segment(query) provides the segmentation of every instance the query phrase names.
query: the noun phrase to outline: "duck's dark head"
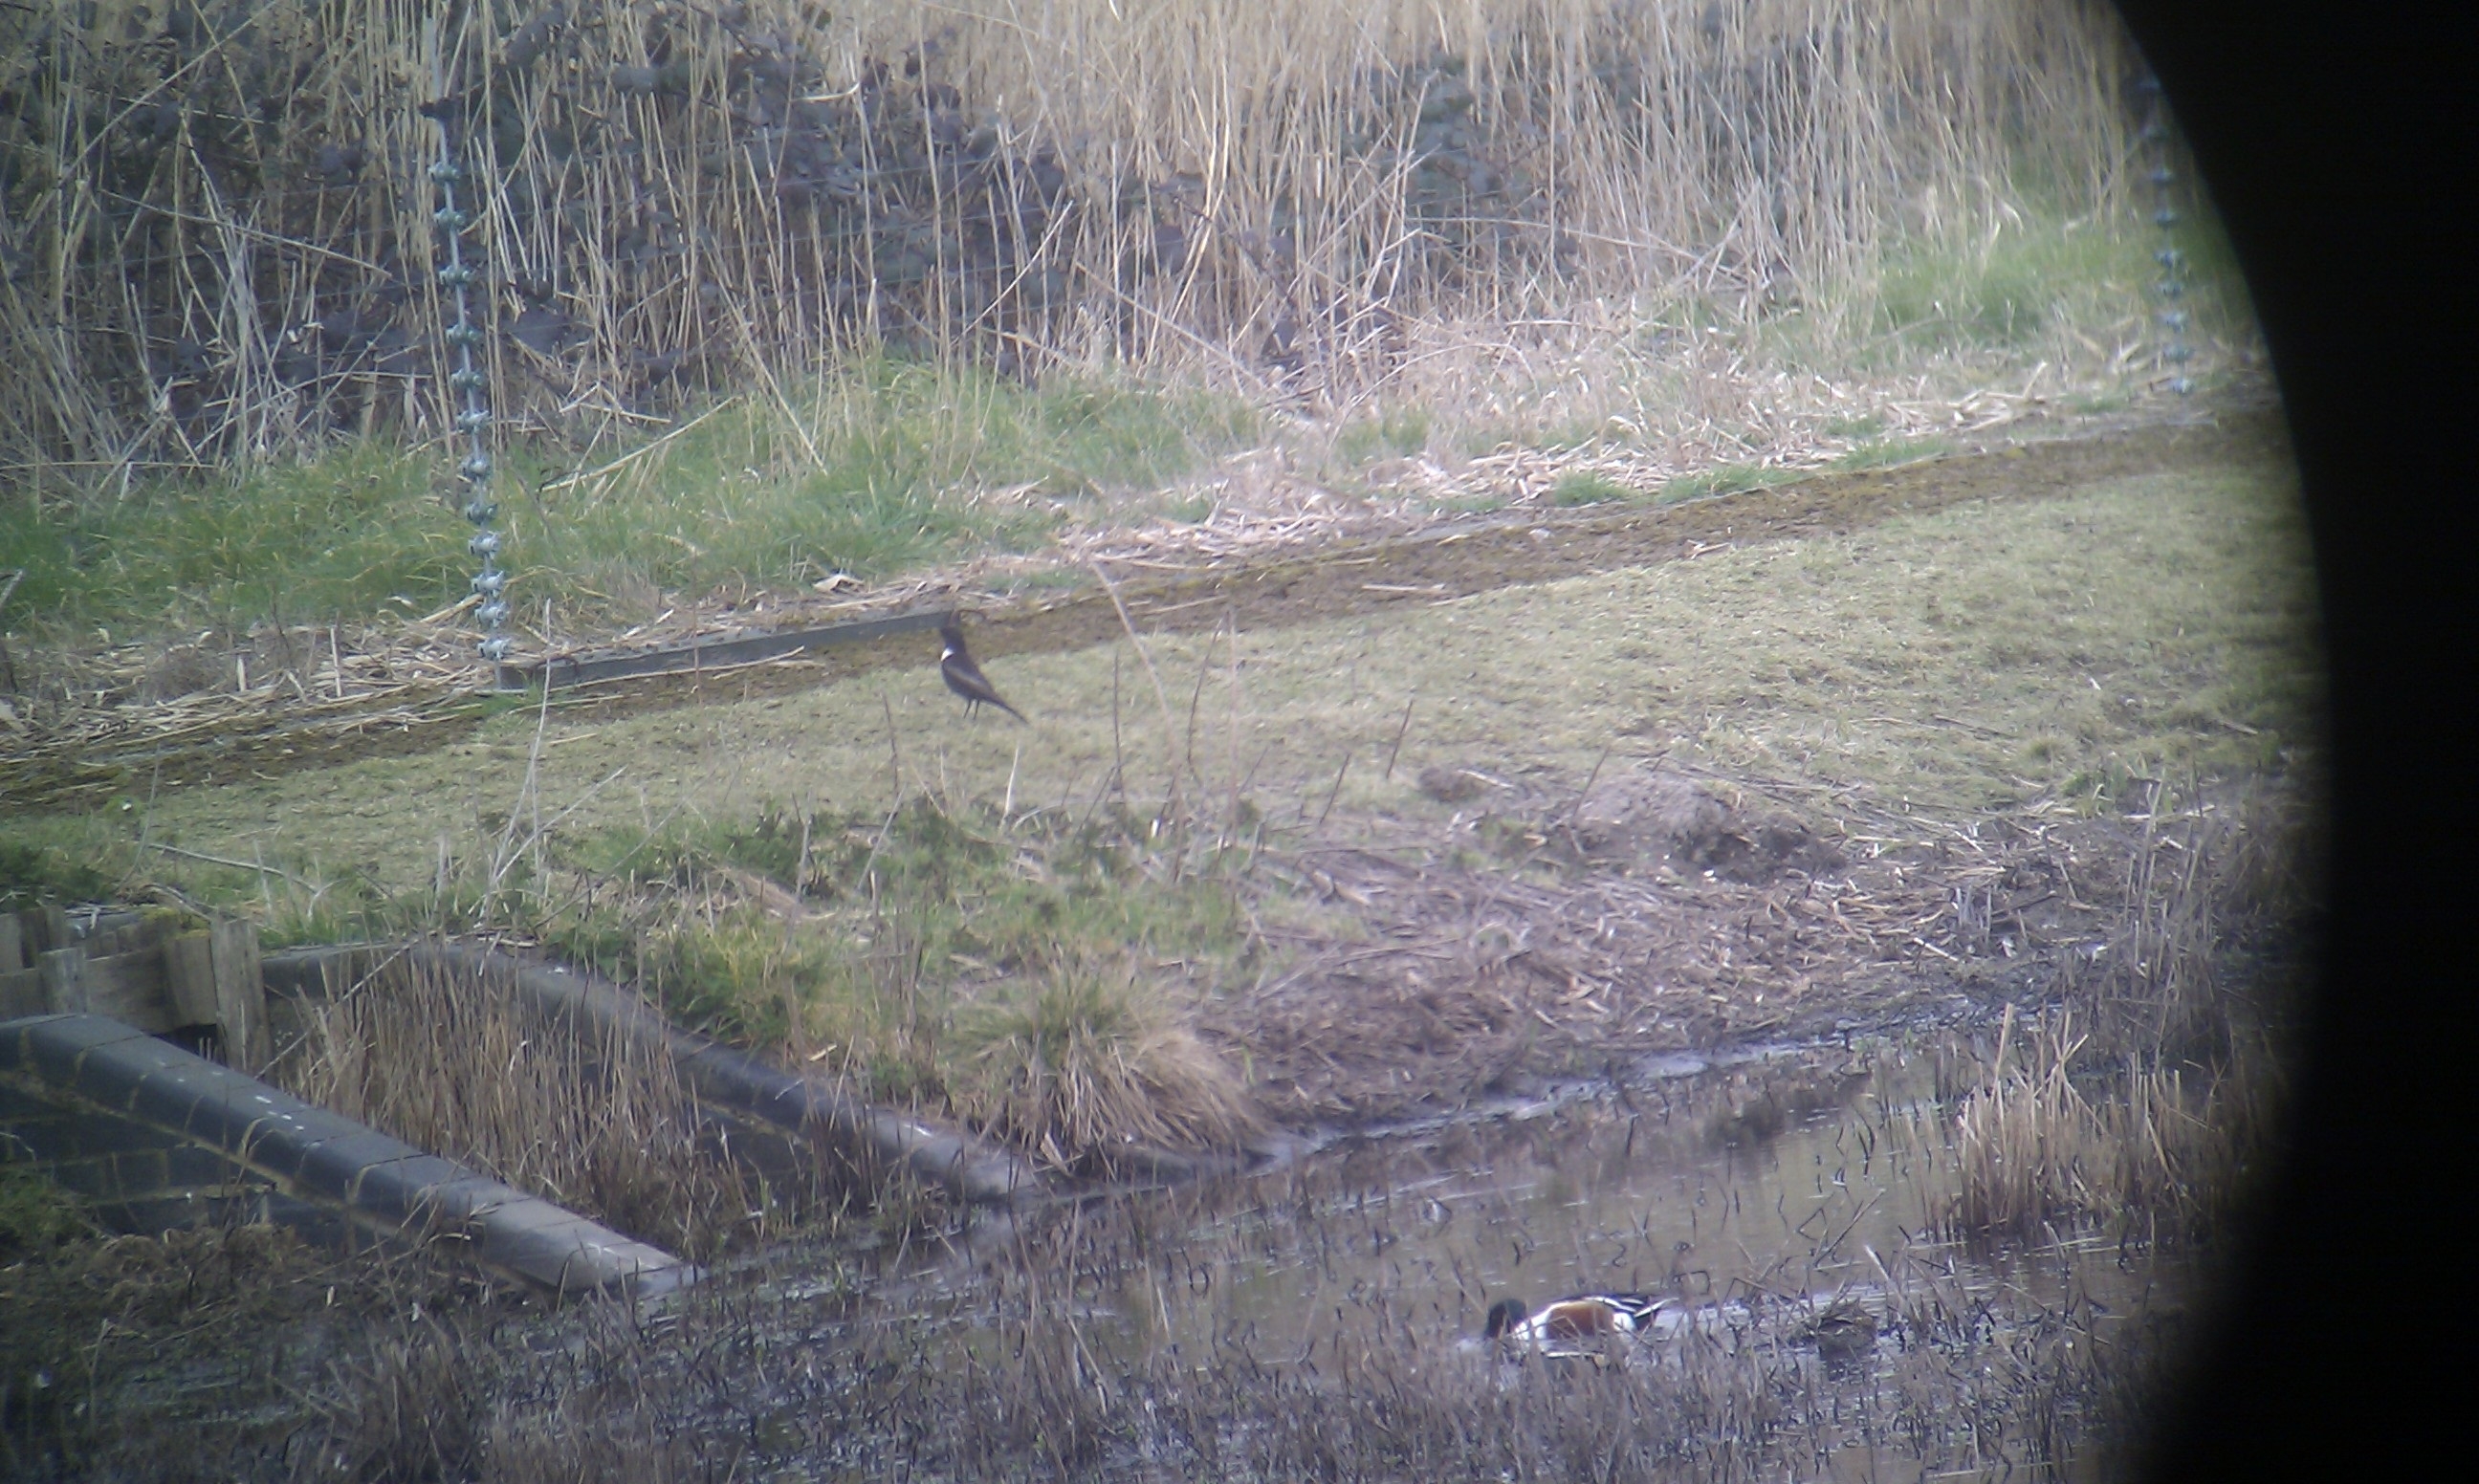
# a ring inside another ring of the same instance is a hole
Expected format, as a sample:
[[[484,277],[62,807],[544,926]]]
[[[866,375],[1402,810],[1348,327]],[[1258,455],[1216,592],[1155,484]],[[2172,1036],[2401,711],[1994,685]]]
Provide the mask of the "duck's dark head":
[[[1528,1312],[1526,1306],[1520,1298],[1506,1297],[1493,1304],[1487,1313],[1484,1334],[1487,1339],[1495,1340],[1507,1336],[1524,1321]]]

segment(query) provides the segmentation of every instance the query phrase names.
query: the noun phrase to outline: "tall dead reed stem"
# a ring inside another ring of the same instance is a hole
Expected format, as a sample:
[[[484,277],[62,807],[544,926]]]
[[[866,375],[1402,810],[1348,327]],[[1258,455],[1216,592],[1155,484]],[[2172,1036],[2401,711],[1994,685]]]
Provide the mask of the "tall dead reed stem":
[[[856,344],[892,342],[1029,371],[1062,363],[1181,367],[1253,394],[1346,389],[1386,373],[1406,314],[1518,316],[1655,290],[1751,312],[1798,301],[1828,315],[1897,238],[1982,245],[2019,217],[2020,179],[2079,216],[2123,204],[2132,54],[2105,8],[1946,0],[1864,12],[1819,0],[1489,0],[1449,11],[1410,0],[1221,0],[842,5],[415,7],[363,0],[222,0],[151,8],[123,0],[39,0],[0,11],[0,445],[14,482],[80,500],[125,493],[132,471],[265,459],[382,423],[438,437],[453,412],[438,372],[428,104],[456,130],[488,192],[474,235],[489,270],[487,360],[502,411],[542,426],[634,418],[683,388],[756,385],[789,408],[821,364]]]
[[[2131,875],[2128,924],[2090,962],[2069,959],[2053,1019],[2020,1032],[2010,1007],[1983,1084],[1962,1097],[1955,1118],[1960,1176],[1947,1217],[1958,1229],[2033,1234],[2048,1225],[2099,1217],[2147,1241],[2205,1234],[2227,1213],[2247,1169],[2264,1150],[2284,1086],[2279,1052],[2295,944],[2263,941],[2297,912],[2301,884],[2280,864],[2299,857],[2296,822],[2275,798],[2250,795],[2219,806],[2166,816],[2159,805],[2147,820]]]

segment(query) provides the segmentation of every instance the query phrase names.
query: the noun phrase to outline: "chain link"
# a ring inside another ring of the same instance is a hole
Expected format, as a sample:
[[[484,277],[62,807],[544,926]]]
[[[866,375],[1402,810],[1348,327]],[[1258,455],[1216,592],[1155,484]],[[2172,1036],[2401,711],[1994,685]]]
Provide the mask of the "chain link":
[[[2169,373],[2168,388],[2182,397],[2192,394],[2196,383],[2185,371],[2194,354],[2185,337],[2192,319],[2185,305],[2187,258],[2177,244],[2175,229],[2181,219],[2173,194],[2178,176],[2171,166],[2170,131],[2166,121],[2163,92],[2158,77],[2148,73],[2136,85],[2147,98],[2147,116],[2139,137],[2153,147],[2151,182],[2155,190],[2153,220],[2160,235],[2160,244],[2154,257],[2162,274],[2151,291],[2160,305],[2154,317],[2164,336],[2157,359]]]
[[[473,351],[485,339],[472,320],[469,292],[483,276],[465,262],[461,238],[477,218],[459,205],[457,191],[468,175],[457,159],[456,128],[446,118],[441,118],[441,154],[428,172],[443,203],[432,218],[446,242],[447,264],[437,271],[438,282],[453,295],[455,317],[443,338],[456,353],[456,369],[449,374],[449,387],[464,399],[453,424],[468,437],[469,451],[456,468],[468,486],[461,513],[475,528],[467,550],[481,563],[470,585],[480,601],[474,612],[485,632],[477,645],[478,655],[497,669],[508,659],[513,645],[504,628],[511,611],[505,594],[508,574],[497,564],[502,540],[492,525],[500,510],[489,493],[494,465],[484,438],[492,420],[487,397],[488,377],[475,369]]]

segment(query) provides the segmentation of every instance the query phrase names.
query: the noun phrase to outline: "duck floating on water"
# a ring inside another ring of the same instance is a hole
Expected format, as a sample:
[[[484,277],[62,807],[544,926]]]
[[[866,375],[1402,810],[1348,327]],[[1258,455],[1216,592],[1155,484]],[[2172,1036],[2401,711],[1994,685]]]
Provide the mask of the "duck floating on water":
[[[1520,1353],[1529,1351],[1555,1357],[1598,1355],[1612,1339],[1645,1339],[1667,1327],[1660,1322],[1677,1307],[1668,1300],[1638,1292],[1578,1294],[1553,1300],[1533,1314],[1520,1298],[1506,1297],[1490,1306],[1485,1322],[1484,1339]]]

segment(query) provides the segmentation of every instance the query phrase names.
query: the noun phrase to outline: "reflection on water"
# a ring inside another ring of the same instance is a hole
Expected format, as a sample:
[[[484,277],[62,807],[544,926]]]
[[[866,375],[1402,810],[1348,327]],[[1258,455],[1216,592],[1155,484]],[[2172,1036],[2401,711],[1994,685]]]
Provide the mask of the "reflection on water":
[[[1928,1059],[1810,1049],[1660,1077],[1335,1142],[1278,1172],[1208,1190],[1122,1196],[1028,1215],[943,1257],[917,1253],[882,1272],[849,1312],[853,1329],[896,1322],[943,1330],[969,1355],[997,1353],[977,1337],[1016,1326],[1063,1325],[1097,1375],[1203,1376],[1243,1358],[1252,1374],[1318,1378],[1367,1374],[1372,1353],[1404,1357],[1388,1382],[1453,1367],[1492,1369],[1475,1337],[1490,1302],[1511,1294],[1533,1306],[1575,1292],[1647,1292],[1681,1302],[1686,1317],[1649,1346],[1612,1355],[1660,1385],[1735,1388],[1767,1429],[1773,1460],[1800,1476],[1917,1477],[1930,1464],[1959,1476],[2032,1464],[2084,1476],[2094,1465],[2073,1427],[2099,1351],[2117,1344],[2126,1326],[2159,1317],[2187,1282],[2180,1261],[2121,1249],[2110,1233],[2063,1234],[2032,1250],[1959,1243],[1939,1232],[1955,1164]],[[774,1298],[796,1307],[813,1284],[773,1286]],[[1781,1452],[1784,1418],[1802,1418],[1797,1446]]]

